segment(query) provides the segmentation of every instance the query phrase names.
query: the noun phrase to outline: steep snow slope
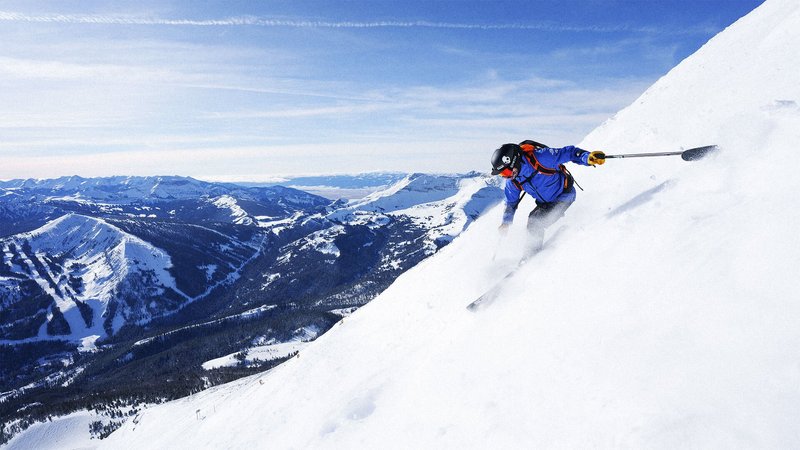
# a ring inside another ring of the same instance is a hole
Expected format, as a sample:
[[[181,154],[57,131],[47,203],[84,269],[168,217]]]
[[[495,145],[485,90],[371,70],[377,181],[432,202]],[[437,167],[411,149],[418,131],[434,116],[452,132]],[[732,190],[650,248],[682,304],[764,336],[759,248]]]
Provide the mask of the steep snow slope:
[[[796,448],[800,446],[800,327],[800,304],[795,265],[800,258],[798,179],[791,167],[800,128],[800,83],[796,82],[800,67],[800,7],[795,0],[770,0],[707,44],[650,89],[639,101],[585,139],[585,147],[609,150],[653,150],[720,142],[725,150],[715,158],[691,164],[675,159],[609,161],[603,168],[573,171],[587,190],[562,222],[569,228],[502,287],[503,299],[479,315],[467,312],[463,306],[501,277],[517,257],[514,244],[523,239],[522,219],[494,262],[496,216],[481,219],[450,246],[400,277],[386,292],[304,350],[299,357],[273,371],[148,410],[103,444],[111,448],[522,448]]]

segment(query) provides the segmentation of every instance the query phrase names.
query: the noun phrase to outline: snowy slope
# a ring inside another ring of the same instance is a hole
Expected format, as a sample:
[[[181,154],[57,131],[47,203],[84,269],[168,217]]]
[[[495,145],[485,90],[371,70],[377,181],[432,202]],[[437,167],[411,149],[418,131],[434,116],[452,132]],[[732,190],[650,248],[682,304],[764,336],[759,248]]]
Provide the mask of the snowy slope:
[[[587,137],[584,146],[608,151],[669,149],[718,142],[725,150],[715,158],[691,164],[675,159],[609,161],[603,168],[573,171],[587,190],[562,222],[569,228],[502,287],[503,299],[479,315],[467,312],[463,307],[502,276],[518,255],[511,243],[503,246],[497,261],[491,262],[500,210],[479,220],[454,243],[399,278],[387,291],[302,351],[301,355],[271,372],[150,409],[102,443],[107,448],[583,448],[800,448],[800,327],[800,304],[795,266],[800,257],[798,180],[792,165],[800,131],[800,84],[797,77],[800,72],[800,4],[793,0],[769,0],[674,69],[631,106]],[[518,220],[510,241],[523,240],[522,220]]]
[[[33,424],[24,434],[17,435],[9,441],[6,448],[35,449],[55,448],[64,449],[89,449],[94,447],[98,441],[90,439],[88,430],[92,421],[98,420],[98,416],[86,411],[79,412],[56,418],[49,422]]]
[[[168,254],[100,219],[74,214],[67,214],[36,230],[0,240],[2,270],[0,299],[4,308],[26,310],[24,303],[33,301],[27,297],[23,284],[32,279],[53,303],[40,305],[47,308],[47,321],[40,326],[38,338],[45,339],[54,335],[63,339],[80,340],[92,336],[96,339],[108,332],[116,332],[125,321],[145,322],[170,310],[170,306],[155,303],[168,291],[187,302],[189,298],[178,290],[168,269],[173,265]],[[54,314],[63,316],[63,322],[55,327],[59,332],[53,333]]]

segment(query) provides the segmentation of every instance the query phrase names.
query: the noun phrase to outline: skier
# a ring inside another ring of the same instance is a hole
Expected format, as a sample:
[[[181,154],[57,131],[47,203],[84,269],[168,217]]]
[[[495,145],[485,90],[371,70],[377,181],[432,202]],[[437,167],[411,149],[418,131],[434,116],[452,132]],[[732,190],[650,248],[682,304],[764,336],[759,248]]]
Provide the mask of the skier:
[[[513,220],[514,215],[525,193],[529,194],[536,200],[536,206],[528,216],[529,242],[525,253],[528,257],[540,250],[543,244],[545,229],[560,219],[575,200],[576,194],[573,177],[563,164],[567,162],[590,166],[603,165],[606,155],[600,151],[589,152],[574,146],[568,146],[561,148],[549,148],[534,141],[526,140],[519,144],[504,144],[494,152],[491,159],[493,175],[500,175],[507,179],[504,191],[506,204],[500,231],[502,235],[506,233]]]

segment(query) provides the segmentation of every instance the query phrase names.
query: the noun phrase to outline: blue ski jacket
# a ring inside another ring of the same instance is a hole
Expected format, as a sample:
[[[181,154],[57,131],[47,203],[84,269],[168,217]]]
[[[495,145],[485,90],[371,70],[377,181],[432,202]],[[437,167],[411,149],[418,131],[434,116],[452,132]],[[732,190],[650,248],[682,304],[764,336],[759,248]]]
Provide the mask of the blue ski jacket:
[[[562,165],[567,162],[571,162],[588,166],[588,160],[589,152],[574,146],[567,146],[562,148],[542,148],[534,150],[530,158],[526,153],[522,159],[522,163],[519,174],[515,178],[507,180],[504,191],[505,195],[506,207],[503,217],[503,224],[510,224],[518,206],[523,190],[540,202],[574,202],[577,193],[568,178],[568,173]]]

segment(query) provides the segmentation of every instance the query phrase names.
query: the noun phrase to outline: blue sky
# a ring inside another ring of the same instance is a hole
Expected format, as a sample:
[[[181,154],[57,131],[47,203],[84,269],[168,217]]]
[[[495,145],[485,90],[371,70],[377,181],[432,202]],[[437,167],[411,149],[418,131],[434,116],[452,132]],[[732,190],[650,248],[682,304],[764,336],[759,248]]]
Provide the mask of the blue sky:
[[[717,33],[760,4],[761,0],[625,1],[282,1],[148,1],[126,2],[72,1],[0,1],[0,179],[119,175],[182,175],[214,180],[257,181],[279,175],[389,171],[456,172],[487,168],[489,155],[499,144],[531,138],[556,146],[575,143]]]

